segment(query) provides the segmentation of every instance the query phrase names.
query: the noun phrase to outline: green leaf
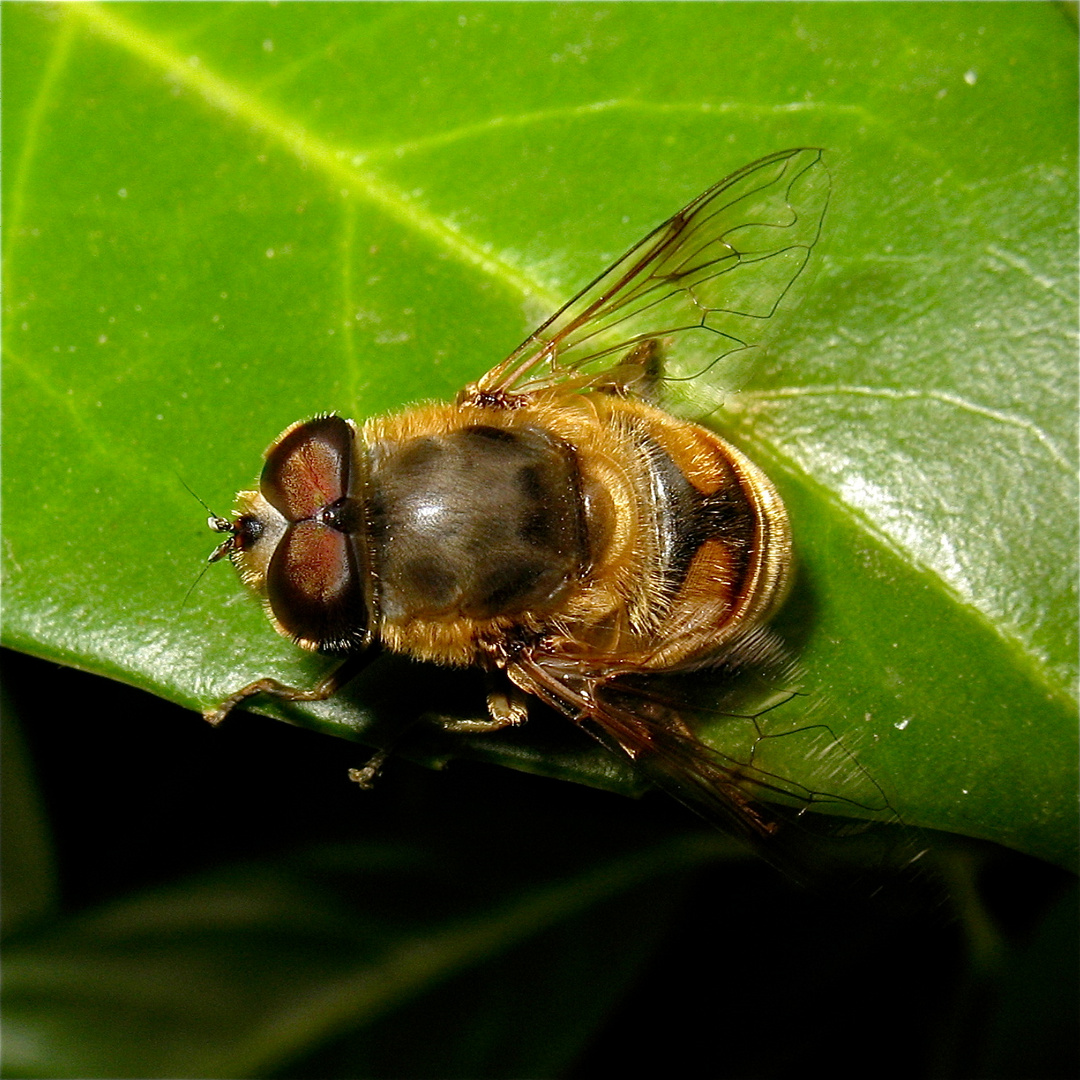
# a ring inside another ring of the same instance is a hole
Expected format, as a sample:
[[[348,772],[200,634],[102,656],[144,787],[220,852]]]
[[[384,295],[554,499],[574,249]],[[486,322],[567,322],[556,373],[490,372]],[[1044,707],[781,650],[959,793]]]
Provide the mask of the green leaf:
[[[791,509],[801,576],[779,626],[796,650],[815,709],[909,821],[996,840],[1071,866],[1076,854],[1075,29],[1052,5],[81,5],[4,7],[5,560],[7,645],[131,683],[197,709],[261,675],[308,685],[321,666],[277,637],[228,572],[209,573],[183,602],[212,541],[176,473],[220,512],[256,472],[263,447],[294,419],[330,408],[358,418],[452,393],[510,351],[531,327],[654,225],[721,176],[767,152],[794,145],[824,145],[835,179],[825,256],[805,302],[748,388],[715,422],[774,475]],[[372,725],[404,711],[401,667],[391,661],[336,701],[289,715],[338,734],[373,740]],[[552,756],[525,731],[472,751],[588,782],[627,786],[627,771],[591,750]]]

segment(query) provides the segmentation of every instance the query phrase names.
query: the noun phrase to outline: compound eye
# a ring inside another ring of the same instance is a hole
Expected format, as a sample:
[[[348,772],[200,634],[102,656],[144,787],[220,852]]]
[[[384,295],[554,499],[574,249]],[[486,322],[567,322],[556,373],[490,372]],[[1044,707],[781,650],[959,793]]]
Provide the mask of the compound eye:
[[[260,482],[261,493],[288,521],[297,522],[311,518],[320,510],[348,494],[354,437],[353,428],[341,417],[327,416],[301,423],[288,430],[268,451]]]
[[[349,536],[319,521],[297,522],[287,530],[271,558],[266,577],[267,596],[275,617],[285,631],[304,647],[343,652],[362,643],[367,622],[364,594],[352,541]]]

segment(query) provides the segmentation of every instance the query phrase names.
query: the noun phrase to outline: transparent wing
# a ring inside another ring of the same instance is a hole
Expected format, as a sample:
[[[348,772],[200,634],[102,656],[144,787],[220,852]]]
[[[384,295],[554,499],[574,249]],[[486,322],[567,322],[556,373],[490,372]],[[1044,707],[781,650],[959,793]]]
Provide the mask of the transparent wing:
[[[484,394],[528,392],[573,379],[582,388],[604,380],[629,352],[659,347],[666,379],[691,380],[726,360],[719,375],[722,390],[736,390],[747,372],[751,355],[763,341],[768,322],[792,290],[820,236],[832,185],[819,148],[801,148],[778,152],[742,168],[702,194],[640,242],[531,335],[517,350],[469,389]]]
[[[767,634],[748,642],[712,671],[678,676],[644,676],[627,670],[612,676],[610,666],[599,665],[591,672],[578,661],[540,654],[520,658],[515,681],[581,726],[611,750],[628,756],[643,776],[711,822],[750,841],[759,854],[792,877],[819,885],[840,872],[847,879],[857,877],[873,892],[886,878],[903,877],[919,854],[908,836],[889,829],[886,843],[870,824],[903,824],[881,788],[826,724],[806,715],[808,700],[785,685],[787,668],[772,651]],[[790,779],[788,768],[803,780]]]

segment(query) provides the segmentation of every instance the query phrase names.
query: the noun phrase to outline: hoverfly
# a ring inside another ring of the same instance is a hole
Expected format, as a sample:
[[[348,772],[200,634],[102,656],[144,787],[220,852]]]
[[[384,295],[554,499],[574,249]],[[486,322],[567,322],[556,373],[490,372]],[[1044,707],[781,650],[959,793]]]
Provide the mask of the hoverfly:
[[[778,817],[763,802],[779,802],[798,814],[823,798],[754,764],[759,737],[740,761],[711,750],[655,680],[707,669],[735,677],[751,663],[776,664],[766,625],[784,598],[792,572],[788,513],[772,483],[744,454],[711,430],[666,412],[658,396],[701,375],[739,370],[802,270],[820,236],[831,185],[820,149],[800,148],[771,154],[717,183],[647,236],[451,403],[423,405],[359,424],[334,414],[293,424],[268,449],[257,490],[241,492],[233,518],[210,518],[210,528],[226,535],[210,561],[229,556],[246,584],[262,596],[274,627],[304,649],[343,656],[343,665],[312,690],[261,678],[204,713],[213,724],[253,694],[300,702],[327,699],[355,674],[359,657],[374,644],[436,665],[479,666],[489,674],[488,719],[468,724],[469,731],[522,724],[530,698],[538,699],[580,725],[689,805],[761,841],[774,836]],[[352,777],[365,784],[375,772],[373,765]]]

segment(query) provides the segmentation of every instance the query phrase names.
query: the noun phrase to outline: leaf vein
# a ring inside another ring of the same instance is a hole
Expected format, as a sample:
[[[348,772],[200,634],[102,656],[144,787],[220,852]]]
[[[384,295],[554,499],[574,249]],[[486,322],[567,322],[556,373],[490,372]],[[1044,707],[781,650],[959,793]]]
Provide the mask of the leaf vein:
[[[835,386],[791,387],[765,391],[747,391],[740,394],[741,401],[764,401],[792,398],[831,397],[852,396],[891,401],[905,401],[916,400],[935,401],[992,421],[1020,429],[1038,442],[1058,467],[1072,478],[1077,473],[1068,457],[1045,432],[1033,422],[987,406],[983,406],[954,394],[932,390],[901,390],[884,387]]]
[[[70,5],[67,9],[72,18],[80,18],[91,31],[163,72],[173,82],[200,94],[210,106],[263,132],[305,164],[312,164],[337,185],[343,199],[353,194],[415,232],[428,238],[464,265],[479,270],[523,296],[558,302],[547,296],[542,286],[520,269],[487,250],[482,244],[427,210],[394,185],[374,173],[356,167],[364,158],[320,139],[216,73],[194,57],[184,57],[115,13],[92,3]]]

